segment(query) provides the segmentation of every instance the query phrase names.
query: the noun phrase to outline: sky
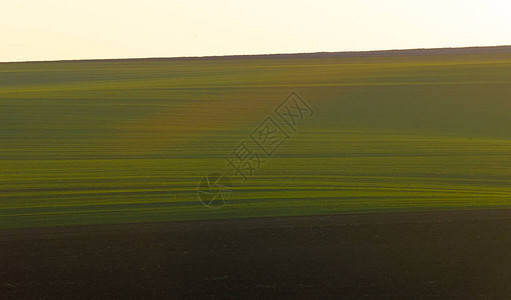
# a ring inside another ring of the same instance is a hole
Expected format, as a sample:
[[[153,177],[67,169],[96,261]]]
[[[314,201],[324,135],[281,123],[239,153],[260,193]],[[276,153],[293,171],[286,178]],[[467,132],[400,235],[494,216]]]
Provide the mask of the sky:
[[[400,49],[473,46],[511,45],[511,0],[431,0],[425,1],[403,0],[389,1],[363,0],[359,1],[325,0],[260,0],[256,1],[234,0],[203,1],[199,0],[176,1],[170,0],[90,0],[86,1],[64,0],[0,0],[0,61],[18,61],[113,58],[163,57],[316,52],[333,51]]]

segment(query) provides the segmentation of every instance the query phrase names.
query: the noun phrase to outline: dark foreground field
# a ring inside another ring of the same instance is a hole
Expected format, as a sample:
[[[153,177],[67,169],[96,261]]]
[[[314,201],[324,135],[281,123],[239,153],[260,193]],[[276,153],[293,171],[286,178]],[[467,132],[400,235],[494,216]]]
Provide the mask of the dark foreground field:
[[[187,299],[208,298],[356,298],[511,298],[509,279],[511,275],[511,210],[481,210],[461,212],[395,213],[217,220],[10,230],[0,231],[0,298],[183,298]]]

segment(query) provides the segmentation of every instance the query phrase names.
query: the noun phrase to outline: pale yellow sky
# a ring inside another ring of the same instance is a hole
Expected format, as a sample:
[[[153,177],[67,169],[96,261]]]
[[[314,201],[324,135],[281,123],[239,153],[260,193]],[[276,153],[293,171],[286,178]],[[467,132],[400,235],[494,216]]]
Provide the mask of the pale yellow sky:
[[[468,46],[511,45],[511,1],[479,0],[379,1],[373,0],[351,1],[317,0],[312,1],[286,0],[233,1],[229,0],[211,1],[190,0],[186,1],[160,0],[133,1],[129,0],[91,0],[87,1],[59,0],[0,0],[0,61],[54,60],[65,59],[153,57],[198,56],[212,55],[307,52]]]

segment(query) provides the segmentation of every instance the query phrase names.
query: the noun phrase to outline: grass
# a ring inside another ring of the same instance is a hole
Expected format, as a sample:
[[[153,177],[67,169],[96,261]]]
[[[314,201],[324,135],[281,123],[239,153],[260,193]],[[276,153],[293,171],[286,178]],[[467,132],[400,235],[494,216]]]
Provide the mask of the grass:
[[[272,58],[213,60],[131,60],[0,64],[0,228],[6,228],[244,217],[390,211],[510,208],[511,190],[511,78],[511,53],[480,53],[474,54],[405,55],[343,58]],[[315,111],[314,117],[301,120],[295,132],[288,130],[290,138],[272,157],[265,157],[259,170],[245,182],[234,176],[225,159],[242,140],[251,144],[249,134],[293,91],[298,92]],[[229,173],[235,189],[229,204],[213,210],[200,204],[196,192],[197,184],[203,176],[215,172]]]

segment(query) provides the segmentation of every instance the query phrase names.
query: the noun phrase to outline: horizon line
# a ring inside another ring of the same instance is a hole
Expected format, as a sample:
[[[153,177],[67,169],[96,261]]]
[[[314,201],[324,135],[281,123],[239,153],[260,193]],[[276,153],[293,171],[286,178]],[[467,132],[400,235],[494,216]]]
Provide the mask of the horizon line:
[[[326,57],[359,57],[365,54],[390,54],[400,52],[403,54],[417,54],[417,52],[422,52],[426,54],[441,54],[434,51],[455,51],[457,50],[468,51],[464,53],[481,53],[479,52],[470,52],[470,50],[489,50],[491,49],[498,50],[497,48],[508,50],[511,52],[511,45],[495,45],[491,46],[465,46],[445,47],[423,48],[384,49],[358,50],[334,51],[302,52],[277,53],[245,54],[210,55],[185,56],[153,57],[135,57],[113,58],[90,58],[68,59],[12,61],[0,61],[0,64],[27,63],[71,62],[113,61],[132,60],[192,60],[196,59],[200,60],[207,59],[260,58],[282,57],[293,56]],[[497,52],[509,52],[507,51],[494,51]]]

